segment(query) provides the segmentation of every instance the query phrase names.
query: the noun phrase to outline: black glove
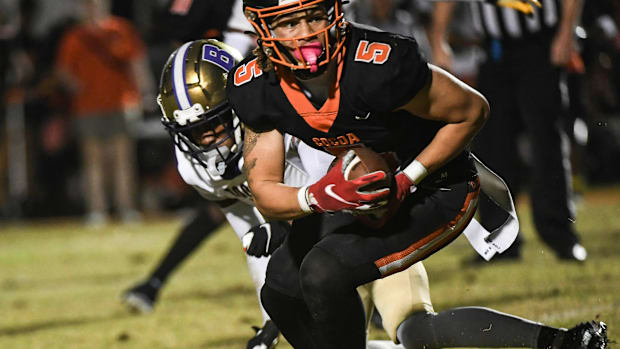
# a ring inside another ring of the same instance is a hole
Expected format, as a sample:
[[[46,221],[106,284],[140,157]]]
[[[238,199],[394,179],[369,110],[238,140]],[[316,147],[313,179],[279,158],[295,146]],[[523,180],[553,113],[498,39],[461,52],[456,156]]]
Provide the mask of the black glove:
[[[242,241],[243,247],[247,254],[255,257],[268,256],[272,254],[283,242],[286,236],[292,228],[288,222],[280,221],[274,221],[254,226],[242,237]]]
[[[541,3],[537,0],[486,0],[487,2],[492,3],[500,7],[506,7],[514,9],[527,15],[532,15],[534,11],[534,6],[538,7],[542,7]]]

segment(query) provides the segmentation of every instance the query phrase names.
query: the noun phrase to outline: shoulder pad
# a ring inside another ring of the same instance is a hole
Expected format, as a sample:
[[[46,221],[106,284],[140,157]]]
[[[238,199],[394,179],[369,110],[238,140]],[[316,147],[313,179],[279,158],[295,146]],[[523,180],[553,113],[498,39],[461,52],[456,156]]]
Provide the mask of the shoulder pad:
[[[351,28],[350,39],[347,49],[347,59],[351,66],[353,79],[357,80],[356,85],[357,96],[373,109],[379,111],[391,111],[405,104],[416,95],[419,90],[426,84],[430,72],[426,62],[422,57],[419,51],[417,42],[412,38],[387,32],[380,31],[371,27],[354,24]],[[363,82],[354,76],[364,76]],[[366,81],[373,81],[367,84]]]

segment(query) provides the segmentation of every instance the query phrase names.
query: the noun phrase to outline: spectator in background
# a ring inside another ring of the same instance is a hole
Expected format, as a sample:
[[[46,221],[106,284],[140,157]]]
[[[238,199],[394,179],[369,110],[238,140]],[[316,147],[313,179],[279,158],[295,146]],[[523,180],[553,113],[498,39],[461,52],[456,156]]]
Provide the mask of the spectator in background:
[[[223,41],[227,44],[235,48],[245,57],[250,51],[256,47],[256,37],[254,34],[253,28],[244,16],[242,5],[242,0],[232,0],[234,2],[231,15],[223,32]]]
[[[571,200],[571,174],[567,157],[566,136],[561,132],[559,123],[562,113],[562,107],[559,82],[561,69],[569,63],[575,49],[573,35],[582,4],[581,0],[551,1],[544,1],[542,9],[536,8],[530,18],[510,8],[499,8],[483,3],[472,3],[474,25],[485,36],[484,47],[488,59],[480,67],[477,87],[487,98],[491,107],[491,114],[486,125],[474,141],[473,150],[490,168],[500,173],[514,192],[520,192],[517,144],[518,132],[523,124],[531,143],[532,162],[529,189],[535,227],[540,237],[555,253],[560,260],[584,262],[586,258],[586,250],[580,243],[573,224],[574,211]],[[433,31],[431,35],[434,63],[447,69],[451,69],[451,57],[449,47],[445,40],[453,3],[442,2],[435,5]],[[480,222],[488,229],[496,228],[504,218],[487,197],[480,201]],[[515,259],[520,257],[520,244],[517,240],[511,248],[498,257]]]
[[[25,2],[5,1],[0,1],[0,208],[7,217],[16,218],[22,215],[25,204],[28,198],[31,177],[28,171],[28,153],[32,148],[27,140],[30,133],[26,126],[25,109],[25,101],[28,90],[27,85],[34,74],[34,65],[25,43],[27,35],[24,30],[27,26],[26,16],[22,16],[21,10]]]
[[[230,17],[234,1],[213,1],[171,0],[167,4],[162,27],[165,31],[168,39],[176,43],[174,46],[178,46],[184,42],[196,39],[205,38],[209,38],[222,39],[223,31]]]
[[[86,181],[87,210],[87,223],[98,227],[107,221],[106,181],[109,171],[114,179],[114,191],[117,209],[123,221],[131,221],[139,217],[135,202],[136,174],[135,146],[130,134],[130,122],[140,117],[144,101],[149,106],[154,102],[154,82],[149,72],[145,54],[145,46],[134,28],[128,21],[111,15],[109,0],[78,0],[82,23],[68,31],[61,40],[56,66],[60,79],[72,93],[71,108],[78,140],[82,153],[83,169]]]
[[[1,105],[5,106],[6,77],[9,69],[11,40],[15,35],[15,26],[10,23],[8,16],[9,13],[7,5],[0,1],[0,97]],[[5,209],[7,189],[6,183],[7,163],[5,124],[5,111],[3,106],[0,110],[0,214]]]
[[[5,83],[6,84],[5,78],[9,63],[9,52],[11,33],[10,35],[11,27],[8,22],[6,5],[0,1],[0,100],[4,106]],[[5,124],[4,108],[0,108],[0,113],[0,212],[1,214],[5,206],[6,186],[6,169],[7,165],[6,161]]]

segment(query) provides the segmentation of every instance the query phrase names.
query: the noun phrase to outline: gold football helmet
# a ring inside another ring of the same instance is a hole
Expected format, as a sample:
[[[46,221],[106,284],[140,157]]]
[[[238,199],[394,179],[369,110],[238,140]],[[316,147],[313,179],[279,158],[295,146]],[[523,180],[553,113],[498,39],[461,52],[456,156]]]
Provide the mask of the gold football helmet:
[[[242,132],[239,120],[232,110],[227,100],[225,88],[228,73],[242,57],[235,49],[219,41],[211,40],[199,40],[185,43],[172,53],[164,67],[161,76],[157,101],[163,113],[162,122],[170,134],[176,146],[201,164],[213,176],[222,176],[229,164],[239,159],[242,149]],[[213,140],[205,144],[203,135],[207,135]]]

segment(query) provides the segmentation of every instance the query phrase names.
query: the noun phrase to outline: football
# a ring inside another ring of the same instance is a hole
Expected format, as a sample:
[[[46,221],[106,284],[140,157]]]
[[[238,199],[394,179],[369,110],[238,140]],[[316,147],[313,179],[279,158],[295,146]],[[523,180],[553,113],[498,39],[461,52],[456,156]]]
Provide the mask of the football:
[[[358,147],[339,153],[334,161],[334,163],[340,159],[344,158],[349,151],[353,151],[355,155],[352,161],[344,169],[344,176],[346,180],[352,180],[376,171],[384,171],[387,175],[385,179],[368,186],[360,188],[369,191],[390,186],[392,179],[392,171],[385,157],[366,147]]]

